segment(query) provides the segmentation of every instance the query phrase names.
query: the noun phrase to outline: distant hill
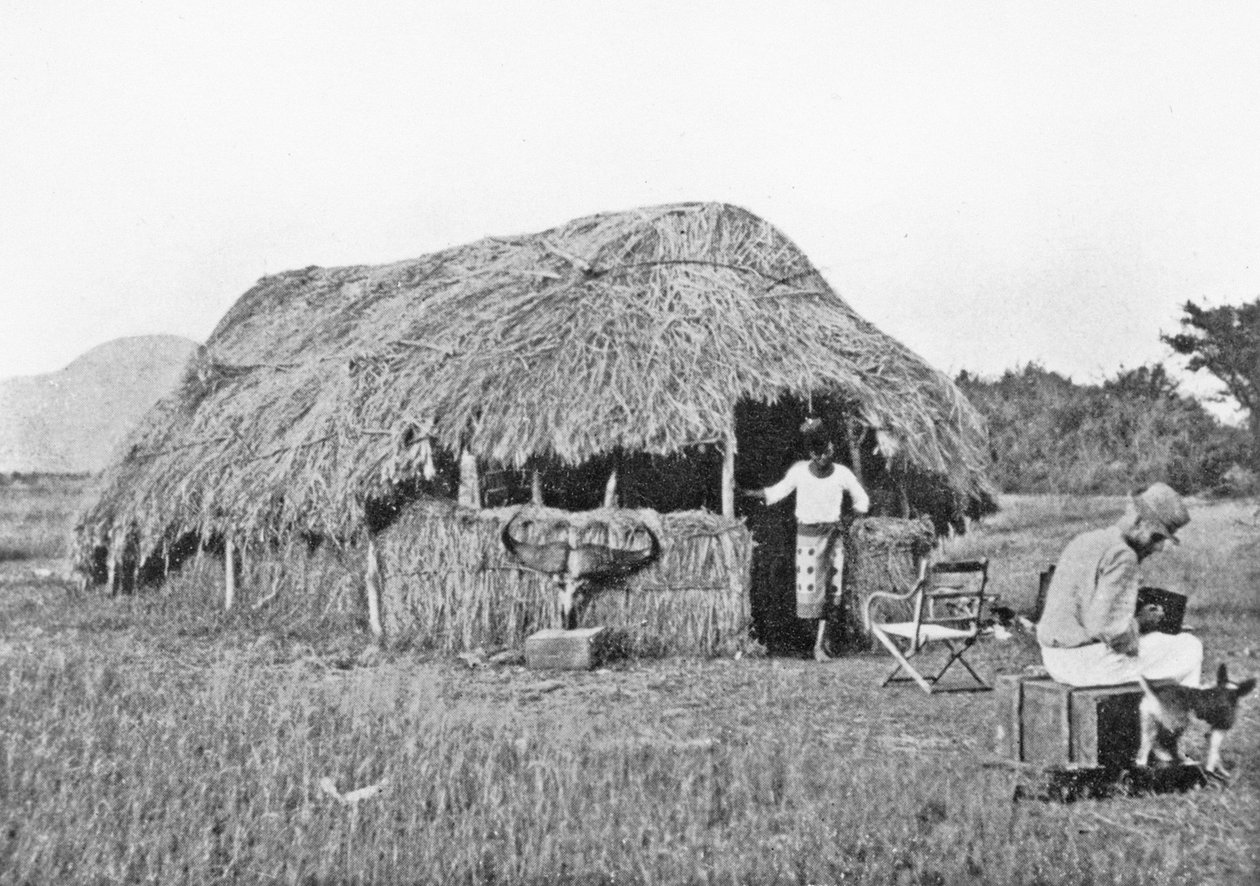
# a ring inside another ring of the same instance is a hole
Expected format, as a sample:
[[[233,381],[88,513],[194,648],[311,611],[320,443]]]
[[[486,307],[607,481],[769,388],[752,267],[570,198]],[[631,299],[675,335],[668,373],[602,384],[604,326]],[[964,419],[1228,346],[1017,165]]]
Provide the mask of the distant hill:
[[[158,335],[120,338],[92,348],[60,371],[34,376],[16,377],[0,380],[0,472],[94,473],[104,467],[113,451],[141,416],[179,382],[186,362],[198,346],[194,341],[176,336]]]

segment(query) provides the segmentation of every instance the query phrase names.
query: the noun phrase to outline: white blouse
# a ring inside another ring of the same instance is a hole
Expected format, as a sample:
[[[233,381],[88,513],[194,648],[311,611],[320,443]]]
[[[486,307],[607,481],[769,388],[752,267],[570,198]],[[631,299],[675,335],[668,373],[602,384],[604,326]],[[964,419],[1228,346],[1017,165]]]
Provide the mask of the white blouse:
[[[836,522],[840,520],[844,495],[848,493],[852,501],[853,509],[860,514],[865,514],[869,507],[869,497],[852,471],[839,464],[834,464],[830,476],[819,478],[810,473],[810,461],[800,461],[791,466],[782,480],[764,490],[767,504],[774,504],[796,491],[795,513],[798,523],[821,523]]]

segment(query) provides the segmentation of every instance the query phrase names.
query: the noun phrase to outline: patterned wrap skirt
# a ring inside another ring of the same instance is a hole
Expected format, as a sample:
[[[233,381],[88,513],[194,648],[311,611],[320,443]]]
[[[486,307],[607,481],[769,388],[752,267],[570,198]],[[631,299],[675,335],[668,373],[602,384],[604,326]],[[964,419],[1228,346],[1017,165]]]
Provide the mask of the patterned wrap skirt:
[[[796,614],[798,618],[824,618],[829,589],[839,599],[843,575],[844,547],[841,535],[842,525],[837,523],[798,524],[796,548]]]

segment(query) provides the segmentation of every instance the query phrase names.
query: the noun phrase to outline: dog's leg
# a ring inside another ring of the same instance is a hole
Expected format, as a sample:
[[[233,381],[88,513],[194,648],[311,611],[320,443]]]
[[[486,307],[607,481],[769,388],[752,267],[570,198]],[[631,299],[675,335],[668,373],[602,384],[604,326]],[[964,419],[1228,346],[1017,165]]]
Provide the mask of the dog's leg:
[[[1143,767],[1148,765],[1151,752],[1155,747],[1159,726],[1157,716],[1160,709],[1158,702],[1149,692],[1143,699],[1139,706],[1140,731],[1141,737],[1140,746],[1135,759],[1135,765]]]
[[[1149,766],[1149,759],[1153,749],[1159,758],[1162,749],[1157,746],[1158,724],[1152,719],[1143,716],[1141,727],[1141,743],[1135,759],[1136,765],[1143,767]]]
[[[1221,730],[1214,729],[1209,732],[1208,741],[1208,749],[1205,768],[1208,773],[1222,777],[1228,777],[1228,773],[1224,768],[1221,761],[1220,750],[1225,733]]]
[[[1173,756],[1174,761],[1182,765],[1193,766],[1198,765],[1197,761],[1182,752],[1179,745],[1180,733],[1177,733],[1177,739],[1172,746]]]
[[[1170,732],[1166,734],[1166,752],[1167,756],[1161,758],[1168,762],[1174,763],[1180,765],[1197,765],[1197,762],[1183,753],[1180,748],[1180,744],[1181,732]]]

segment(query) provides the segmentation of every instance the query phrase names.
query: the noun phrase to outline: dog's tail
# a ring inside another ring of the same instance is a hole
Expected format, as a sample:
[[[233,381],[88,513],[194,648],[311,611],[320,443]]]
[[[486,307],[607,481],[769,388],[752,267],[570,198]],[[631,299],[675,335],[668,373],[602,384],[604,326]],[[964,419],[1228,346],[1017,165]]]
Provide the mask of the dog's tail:
[[[1140,673],[1136,675],[1136,679],[1143,691],[1145,699],[1154,711],[1158,713],[1162,716],[1164,713],[1164,702],[1158,695],[1147,680]]]
[[[1163,699],[1159,697],[1144,677],[1139,673],[1136,677],[1137,681],[1143,690],[1144,696],[1140,705],[1140,710],[1154,717],[1157,721],[1167,724],[1170,720],[1170,715]]]
[[[1136,678],[1143,691],[1143,700],[1142,707],[1154,714],[1163,721],[1165,715],[1165,708],[1163,700],[1158,696],[1148,681],[1139,673]]]

